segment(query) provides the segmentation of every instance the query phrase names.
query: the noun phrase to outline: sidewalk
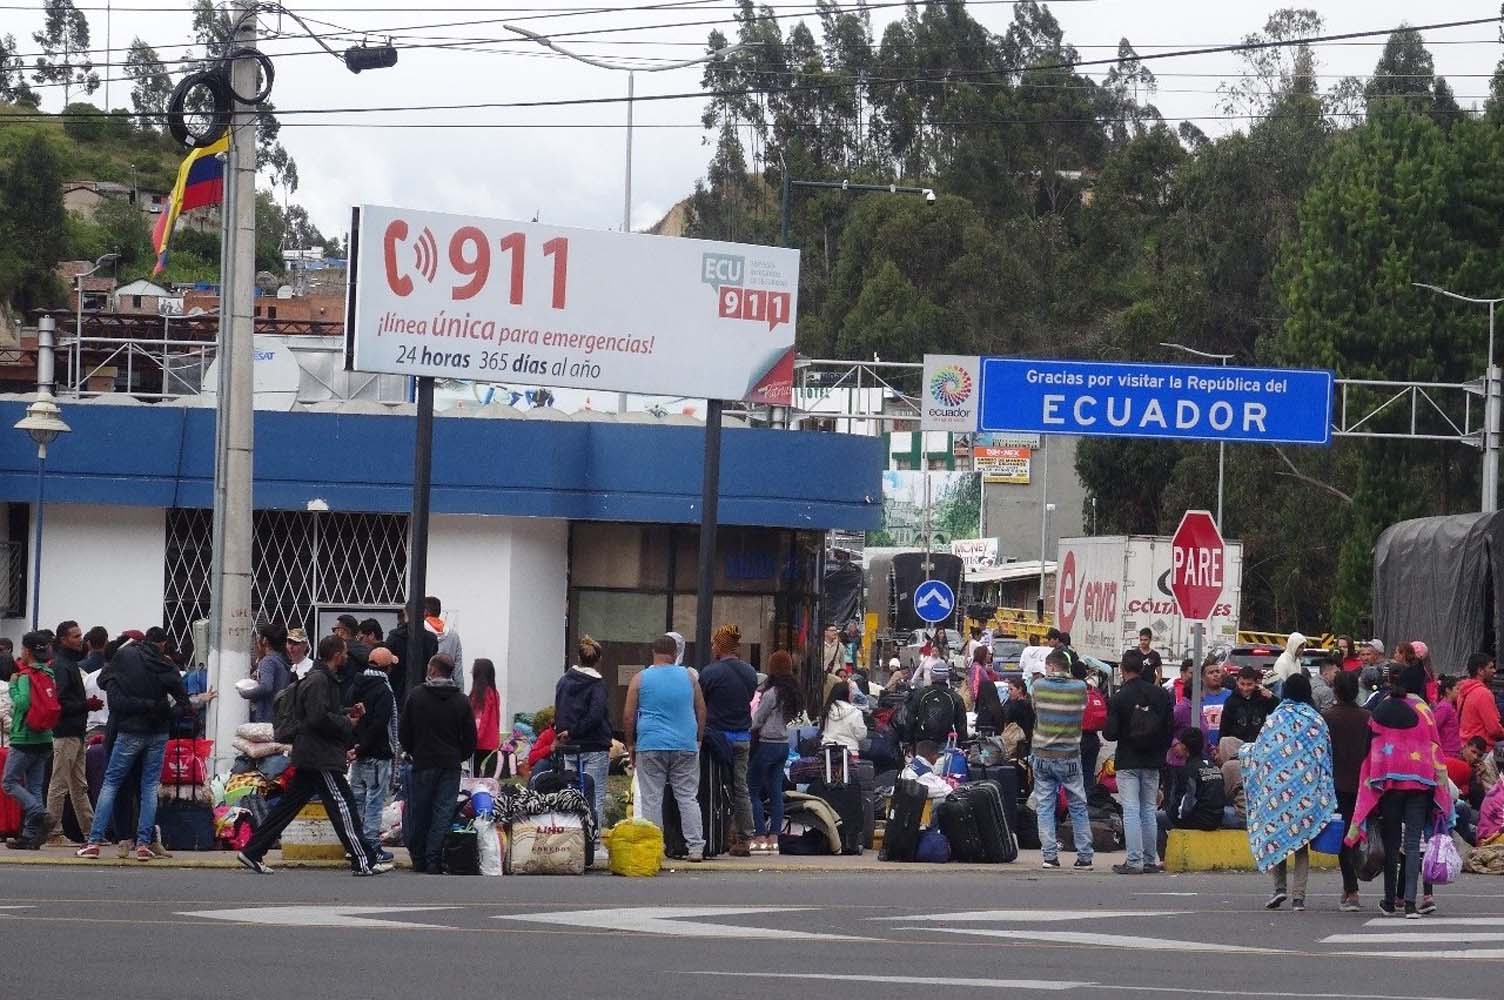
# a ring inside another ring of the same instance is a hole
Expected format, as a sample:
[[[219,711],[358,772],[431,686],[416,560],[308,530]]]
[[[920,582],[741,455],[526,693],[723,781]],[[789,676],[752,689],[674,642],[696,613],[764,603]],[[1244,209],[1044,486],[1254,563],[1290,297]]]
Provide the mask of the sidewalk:
[[[950,863],[941,865],[913,863],[888,863],[879,861],[876,851],[868,851],[859,856],[767,856],[743,858],[724,856],[698,864],[666,859],[661,873],[697,874],[701,873],[796,874],[834,873],[839,874],[896,874],[975,873],[1022,876],[1067,876],[1075,855],[1062,853],[1063,871],[1046,873],[1041,870],[1042,854],[1038,851],[1021,851],[1016,862],[1000,865]],[[172,858],[143,863],[132,859],[119,859],[111,848],[98,860],[79,859],[74,854],[76,847],[46,847],[37,852],[0,849],[0,865],[75,866],[132,868],[239,869],[233,851],[175,852]],[[265,860],[274,868],[345,869],[346,861],[308,860],[282,861],[280,851],[272,851]],[[1123,852],[1097,855],[1093,874],[1111,874],[1111,866],[1123,861]],[[392,848],[398,869],[411,867],[406,849]],[[592,872],[606,873],[605,866],[599,859]]]

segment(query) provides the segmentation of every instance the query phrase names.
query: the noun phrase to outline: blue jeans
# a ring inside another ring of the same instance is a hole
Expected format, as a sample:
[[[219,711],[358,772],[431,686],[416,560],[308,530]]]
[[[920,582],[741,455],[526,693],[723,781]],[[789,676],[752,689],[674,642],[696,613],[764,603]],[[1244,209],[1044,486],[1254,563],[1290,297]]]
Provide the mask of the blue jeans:
[[[361,819],[363,842],[373,856],[380,853],[382,814],[391,780],[393,763],[390,759],[367,758],[357,758],[350,770],[350,783],[356,809]]]
[[[755,826],[754,836],[777,835],[782,831],[784,807],[784,768],[788,758],[788,745],[786,741],[764,741],[760,742],[752,754],[748,771],[748,785]],[[763,803],[764,792],[769,800],[765,810]]]
[[[1056,807],[1059,788],[1065,789],[1078,860],[1091,861],[1093,857],[1092,834],[1086,803],[1080,756],[1060,759],[1036,756],[1032,757],[1035,787],[1035,806],[1044,860],[1057,860],[1060,846],[1056,838]]]
[[[46,814],[45,805],[42,798],[47,766],[52,756],[52,747],[49,743],[35,746],[14,745],[10,747],[0,784],[6,794],[17,801],[23,812],[23,835],[27,833],[40,817]]]
[[[141,764],[141,789],[136,842],[138,846],[152,844],[158,793],[168,734],[139,734],[122,732],[118,734],[107,766],[104,780],[96,805],[94,822],[88,836],[88,843],[103,844],[114,812],[114,803],[120,787],[140,758]]]
[[[605,827],[605,800],[609,770],[609,751],[598,751],[579,754],[578,767],[590,777],[593,784],[593,804],[597,825],[597,836]]]
[[[1157,864],[1156,835],[1156,813],[1159,773],[1157,769],[1130,769],[1117,771],[1118,789],[1122,805],[1128,867],[1137,868]]]
[[[406,812],[403,825],[404,835],[414,869],[436,874],[442,871],[443,845],[455,815],[461,777],[460,769],[414,769],[410,773]]]

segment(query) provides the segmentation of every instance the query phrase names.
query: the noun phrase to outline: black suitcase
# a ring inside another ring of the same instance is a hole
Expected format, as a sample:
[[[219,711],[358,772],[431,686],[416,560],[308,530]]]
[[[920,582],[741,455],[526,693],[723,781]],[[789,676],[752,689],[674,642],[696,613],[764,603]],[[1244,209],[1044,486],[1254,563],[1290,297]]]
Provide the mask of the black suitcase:
[[[998,784],[1001,795],[1003,808],[1007,821],[1009,830],[1016,833],[1019,827],[1020,775],[1017,765],[1012,763],[972,766],[971,772],[972,783],[983,781],[993,781]]]
[[[865,842],[865,823],[862,791],[855,783],[844,784],[828,783],[822,781],[809,785],[809,793],[823,799],[836,814],[840,822],[840,833],[843,855],[862,855]]]
[[[708,859],[726,853],[729,849],[730,830],[733,822],[732,788],[733,778],[731,765],[719,762],[713,755],[702,750],[700,754],[700,780],[698,798],[701,813],[702,835],[705,841],[704,857]],[[684,858],[688,856],[688,849],[683,836],[678,804],[670,789],[665,787],[663,801],[663,827],[666,855],[672,858]]]
[[[927,798],[927,791],[919,782],[900,779],[895,786],[885,828],[884,843],[880,855],[880,861],[913,862],[918,846],[920,821]]]
[[[1038,850],[1042,847],[1038,830],[1037,815],[1031,806],[1025,805],[1018,810],[1018,824],[1014,828],[1019,848],[1023,850]]]
[[[959,795],[970,802],[982,844],[984,860],[990,863],[1008,863],[1017,859],[1018,850],[1012,828],[1009,824],[1004,805],[1003,793],[996,782],[984,781],[964,785],[952,792],[952,797]]]
[[[950,844],[952,860],[964,863],[979,863],[986,860],[982,839],[975,815],[971,798],[953,793],[940,802],[936,810],[939,828]]]
[[[875,792],[863,792],[862,799],[863,821],[863,849],[869,849],[873,847],[875,839],[877,802]]]

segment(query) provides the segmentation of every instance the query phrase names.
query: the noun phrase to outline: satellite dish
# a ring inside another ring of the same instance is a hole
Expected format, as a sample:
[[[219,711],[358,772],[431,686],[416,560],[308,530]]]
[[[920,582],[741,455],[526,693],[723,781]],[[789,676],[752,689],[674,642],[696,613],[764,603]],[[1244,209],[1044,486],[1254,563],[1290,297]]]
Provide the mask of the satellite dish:
[[[293,288],[289,285],[284,284],[277,287],[276,296],[278,300],[289,300],[293,298]]]

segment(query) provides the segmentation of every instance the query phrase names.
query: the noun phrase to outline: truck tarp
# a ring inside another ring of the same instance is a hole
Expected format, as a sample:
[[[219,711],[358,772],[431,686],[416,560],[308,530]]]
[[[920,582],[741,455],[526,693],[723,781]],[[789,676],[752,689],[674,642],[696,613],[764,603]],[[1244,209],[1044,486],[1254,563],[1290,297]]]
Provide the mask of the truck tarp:
[[[864,575],[861,567],[852,562],[829,562],[826,567],[824,581],[824,605],[826,624],[834,623],[843,629],[848,622],[862,620],[862,595],[864,584]]]
[[[1497,629],[1504,614],[1497,582],[1504,579],[1504,517],[1497,513],[1477,513],[1415,519],[1394,524],[1381,534],[1375,546],[1373,601],[1376,632],[1391,654],[1397,642],[1419,640],[1426,642],[1438,673],[1461,674],[1470,654],[1478,651],[1493,652]]]

